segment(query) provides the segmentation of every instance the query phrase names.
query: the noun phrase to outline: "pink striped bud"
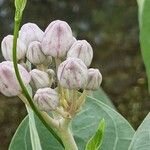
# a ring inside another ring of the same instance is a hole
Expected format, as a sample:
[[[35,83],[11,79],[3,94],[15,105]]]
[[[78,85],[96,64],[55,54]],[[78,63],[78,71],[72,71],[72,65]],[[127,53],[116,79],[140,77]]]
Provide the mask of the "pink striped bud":
[[[30,71],[31,79],[31,85],[37,89],[47,87],[51,87],[53,80],[51,76],[47,73],[43,71],[41,71],[37,69],[32,69],[34,70]]]
[[[39,110],[48,112],[56,109],[57,106],[58,108],[59,102],[59,98],[58,94],[54,89],[48,88],[44,88],[42,89],[38,89],[35,95],[34,96],[34,101],[35,103],[39,109]]]
[[[83,61],[77,58],[68,58],[67,60],[61,63],[58,69],[58,74],[57,72],[58,79],[60,83],[61,86],[69,89],[80,89],[85,87],[87,82],[87,69],[86,65],[82,62]]]
[[[13,96],[18,96],[16,95],[21,94],[21,90],[22,91],[20,86],[17,80],[13,66],[13,63],[9,61],[5,61],[1,63],[0,64],[0,92],[6,96],[10,97]],[[19,70],[23,81],[26,87],[29,83],[31,78],[29,73],[27,72],[25,68],[18,64]]]
[[[93,91],[98,89],[99,88],[102,81],[102,76],[99,70],[97,69],[90,68],[88,71],[88,80],[86,88],[88,90],[93,90]]]
[[[41,49],[41,43],[37,41],[32,42],[30,43],[27,51],[27,55],[26,56],[29,61],[33,64],[35,65],[46,64],[44,63],[49,64],[52,62],[52,57],[50,56],[45,56]]]
[[[35,24],[33,23],[28,23],[24,24],[21,28],[19,32],[19,37],[28,47],[30,43],[34,41],[39,41],[40,43],[43,37],[44,32]]]
[[[61,57],[65,57],[67,52],[71,46],[73,41],[73,39],[72,32],[70,27],[67,23],[63,21],[58,20],[50,23],[50,24],[45,31],[44,36],[42,42],[42,49],[44,54],[50,56],[61,58]]]
[[[91,63],[93,58],[93,51],[91,45],[85,40],[79,40],[75,42],[70,49],[67,54],[67,57],[73,57],[81,59],[86,65],[86,66],[90,66]]]
[[[12,61],[13,55],[12,56],[13,42],[13,35],[9,35],[3,38],[5,39],[2,40],[1,47],[2,53],[5,59],[5,60]],[[23,60],[25,57],[27,49],[27,46],[19,39],[17,39],[17,60]]]

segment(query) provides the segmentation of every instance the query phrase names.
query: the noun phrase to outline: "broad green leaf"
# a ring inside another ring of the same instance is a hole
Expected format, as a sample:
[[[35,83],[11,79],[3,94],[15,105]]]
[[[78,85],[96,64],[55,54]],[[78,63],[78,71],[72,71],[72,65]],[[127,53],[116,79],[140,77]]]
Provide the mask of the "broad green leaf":
[[[31,140],[32,150],[42,150],[42,149],[38,133],[36,126],[35,120],[34,113],[31,109],[31,107],[30,109],[27,105],[26,108],[28,113],[29,119],[29,127]]]
[[[116,110],[115,106],[113,104],[110,99],[103,90],[102,88],[98,89],[97,91],[93,91],[91,94],[91,98],[92,97],[99,100],[105,104]]]
[[[106,126],[104,136],[104,140],[101,147],[101,150],[127,150],[133,136],[134,132],[133,128],[129,125],[129,124],[121,115],[111,108],[100,101],[90,97],[88,97],[84,109],[78,114],[73,122],[73,129],[75,138],[78,144],[80,150],[82,150],[86,147],[84,147],[91,136],[95,133],[100,120],[102,120],[104,118],[106,122]]]
[[[139,12],[140,28],[140,38],[141,50],[143,57],[145,65],[148,78],[149,92],[150,90],[150,0],[139,0],[138,3],[139,8]]]
[[[101,120],[98,128],[95,134],[88,142],[86,146],[86,149],[84,150],[98,150],[102,144],[104,134],[105,126],[105,121],[103,118],[102,122]]]
[[[149,113],[140,126],[136,132],[133,138],[129,148],[128,150],[150,150],[150,113]]]
[[[9,149],[10,150],[32,150],[30,135],[29,124],[29,119],[27,115],[18,128],[10,144]],[[36,125],[39,133],[40,140],[42,147],[43,150],[64,150],[58,142],[53,136],[43,125],[37,117],[35,117],[36,121]]]
[[[19,150],[21,148],[23,150],[31,150],[32,148],[30,141],[27,139],[30,139],[29,127],[28,122],[29,122],[28,117],[29,116],[25,117],[21,123],[16,131],[16,132],[13,137],[9,147],[9,150]]]
[[[87,142],[93,136],[96,131],[97,127],[99,124],[99,120],[105,119],[106,123],[106,127],[104,135],[104,139],[101,148],[101,150],[127,150],[133,136],[134,132],[133,128],[130,125],[123,117],[111,108],[98,100],[97,100],[93,98],[89,97],[86,99],[86,103],[84,106],[82,110],[76,117],[72,123],[72,130],[74,134],[75,139],[79,148],[79,150],[84,150]],[[15,145],[20,145],[21,148],[22,146],[22,150],[31,150],[30,143],[29,131],[27,131],[28,127],[28,123],[25,119],[20,127],[17,131],[10,146],[9,150],[18,150]],[[39,135],[41,142],[41,143],[43,150],[64,150],[61,146],[54,138],[46,129],[36,117],[36,122],[38,132],[39,130]],[[26,143],[29,148],[25,148]]]

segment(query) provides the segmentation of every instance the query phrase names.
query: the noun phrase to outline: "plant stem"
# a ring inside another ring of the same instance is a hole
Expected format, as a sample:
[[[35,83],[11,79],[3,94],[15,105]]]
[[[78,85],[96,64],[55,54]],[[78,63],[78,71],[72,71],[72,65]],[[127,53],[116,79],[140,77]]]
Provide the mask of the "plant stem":
[[[52,134],[59,142],[63,147],[62,141],[61,140],[51,127],[48,125],[46,121],[39,112],[35,106],[32,100],[32,99],[29,94],[23,82],[19,72],[17,61],[17,49],[16,51],[17,44],[17,40],[19,31],[20,25],[22,18],[22,16],[19,17],[21,18],[17,18],[15,17],[14,35],[13,44],[13,62],[16,75],[16,76],[21,87],[24,94],[30,105],[30,106],[34,112],[38,117],[44,125]],[[17,11],[15,15],[16,17],[17,15]]]
[[[72,133],[69,127],[69,126],[71,119],[66,119],[62,120],[62,121],[60,125],[60,136],[62,140],[65,147],[65,150],[78,150],[78,148],[75,141]]]
[[[72,134],[69,128],[63,132],[61,132],[61,138],[64,144],[65,148],[65,150],[78,150],[78,148],[76,144]]]

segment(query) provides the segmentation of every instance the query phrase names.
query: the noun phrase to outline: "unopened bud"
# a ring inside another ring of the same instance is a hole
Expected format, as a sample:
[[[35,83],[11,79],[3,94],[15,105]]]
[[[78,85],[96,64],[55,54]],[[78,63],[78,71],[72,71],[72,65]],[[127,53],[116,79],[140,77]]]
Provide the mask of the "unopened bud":
[[[34,96],[34,101],[35,103],[39,109],[39,110],[48,112],[56,109],[57,106],[58,108],[59,102],[59,98],[58,94],[54,89],[48,88],[44,88],[42,89],[38,89],[35,95]]]
[[[98,89],[99,88],[102,81],[102,76],[99,70],[98,69],[94,69],[92,68],[88,70],[88,80],[86,88],[88,90],[93,90],[93,91]]]
[[[30,71],[31,79],[31,85],[37,89],[41,88],[50,87],[51,87],[53,79],[52,81],[52,79],[49,74],[43,71],[41,71],[37,69],[32,69],[34,70]]]
[[[42,49],[44,54],[47,55],[60,58],[63,57],[65,57],[67,52],[71,46],[72,44],[73,39],[72,32],[70,27],[67,23],[63,21],[57,20],[58,21],[53,21],[47,28],[44,34],[42,42]]]
[[[22,91],[17,79],[15,73],[13,65],[13,63],[9,61],[5,61],[1,63],[0,64],[0,92],[6,96],[10,97],[13,96],[18,96],[16,95],[21,94],[21,90]],[[31,78],[29,73],[27,72],[25,68],[20,65],[18,65],[20,74],[25,86],[27,86],[29,83]]]
[[[33,23],[28,23],[24,24],[21,28],[19,32],[19,37],[28,47],[30,43],[34,41],[39,41],[40,43],[43,37],[44,32],[35,24]]]
[[[61,63],[58,69],[58,74],[57,72],[58,79],[60,83],[61,86],[69,89],[79,89],[84,88],[87,82],[87,69],[86,65],[82,62],[83,61],[77,58],[68,58],[68,59]]]
[[[79,40],[75,42],[70,49],[67,54],[67,57],[75,57],[80,59],[87,65],[85,66],[90,66],[91,63],[93,58],[93,51],[91,45],[85,40]]]
[[[26,56],[29,61],[33,64],[36,65],[42,64],[45,63],[43,64],[48,63],[46,64],[50,63],[51,63],[52,59],[49,55],[49,57],[45,56],[41,49],[41,43],[37,41],[33,41],[35,42],[30,43],[27,51],[27,55]]]
[[[2,39],[1,48],[3,56],[5,59],[6,60],[12,61],[13,57],[12,53],[13,45],[13,35],[9,35],[5,37],[4,37],[3,41]],[[25,44],[19,39],[17,39],[17,60],[19,60],[24,59],[26,54],[27,48]]]

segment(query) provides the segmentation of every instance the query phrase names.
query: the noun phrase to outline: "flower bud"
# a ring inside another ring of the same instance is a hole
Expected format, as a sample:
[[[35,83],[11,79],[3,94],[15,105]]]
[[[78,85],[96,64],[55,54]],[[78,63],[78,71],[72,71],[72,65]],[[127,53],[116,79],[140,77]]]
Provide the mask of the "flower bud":
[[[72,32],[70,27],[67,23],[63,21],[58,20],[50,23],[50,24],[45,31],[42,42],[42,49],[44,54],[47,55],[60,58],[65,56],[70,47],[71,47],[73,39]]]
[[[91,63],[93,58],[93,51],[91,45],[85,40],[79,40],[75,42],[70,49],[67,54],[67,57],[75,57],[80,59],[87,65],[85,66],[90,66]]]
[[[34,96],[34,101],[35,103],[39,109],[39,110],[48,112],[56,109],[57,106],[58,108],[59,102],[59,98],[58,94],[54,89],[48,88],[44,88],[42,89],[38,89],[35,95]]]
[[[37,89],[41,88],[50,87],[51,87],[52,83],[52,79],[49,75],[49,74],[43,71],[41,71],[37,69],[32,69],[34,70],[30,71],[31,79],[31,85]]]
[[[12,50],[13,48],[13,35],[9,35],[3,38],[5,39],[2,40],[1,47],[2,53],[6,61],[7,60],[12,60],[13,56]],[[25,58],[27,48],[25,44],[19,39],[17,39],[17,60],[20,60]]]
[[[24,24],[21,28],[19,32],[19,37],[28,47],[30,43],[34,41],[39,41],[40,43],[43,37],[44,32],[35,24],[33,23],[28,23]]]
[[[88,79],[86,89],[89,90],[93,90],[93,91],[98,89],[99,88],[102,81],[102,76],[99,70],[98,69],[94,69],[92,68],[88,70]]]
[[[16,96],[21,93],[21,88],[17,80],[13,66],[13,63],[9,61],[5,61],[1,63],[0,64],[0,92],[6,96],[10,97],[12,96]],[[25,68],[20,65],[18,65],[20,74],[25,85],[26,87],[29,83],[31,78],[29,73],[27,72]]]
[[[66,61],[62,62],[58,68],[58,74],[57,72],[58,79],[60,83],[61,86],[69,89],[80,89],[85,87],[87,82],[87,69],[86,65],[82,62],[83,61],[77,58],[68,58]]]
[[[27,51],[27,55],[26,56],[29,61],[33,64],[36,65],[42,64],[45,63],[43,64],[47,63],[45,64],[50,63],[52,62],[52,58],[49,56],[50,57],[45,56],[41,49],[41,43],[37,41],[32,42],[30,43]]]

